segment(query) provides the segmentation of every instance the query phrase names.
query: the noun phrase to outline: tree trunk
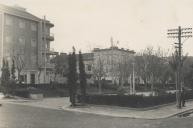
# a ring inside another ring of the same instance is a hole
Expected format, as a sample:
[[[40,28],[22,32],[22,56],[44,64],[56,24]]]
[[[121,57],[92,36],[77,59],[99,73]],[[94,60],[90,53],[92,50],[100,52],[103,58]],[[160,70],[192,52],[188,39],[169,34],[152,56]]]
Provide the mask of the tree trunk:
[[[21,71],[18,71],[18,80],[21,85],[21,76],[20,75]]]
[[[154,76],[152,74],[151,79],[151,91],[153,95],[154,89]]]
[[[41,72],[39,72],[38,75],[38,82],[40,85],[40,78]]]
[[[98,86],[99,88],[98,93],[101,94],[102,93],[102,89],[101,85],[102,87],[101,83],[101,79],[99,79],[98,82]]]

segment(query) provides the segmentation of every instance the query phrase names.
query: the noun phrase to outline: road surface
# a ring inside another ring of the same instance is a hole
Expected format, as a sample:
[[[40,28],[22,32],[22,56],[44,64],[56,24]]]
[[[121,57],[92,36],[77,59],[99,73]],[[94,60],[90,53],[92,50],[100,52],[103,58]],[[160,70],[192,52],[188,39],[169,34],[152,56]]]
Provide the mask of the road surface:
[[[42,108],[26,106],[4,103],[0,108],[0,128],[193,128],[193,117],[179,118],[173,118],[157,120],[134,119],[124,118],[119,118],[89,114],[75,112],[71,112],[62,110],[54,110]]]

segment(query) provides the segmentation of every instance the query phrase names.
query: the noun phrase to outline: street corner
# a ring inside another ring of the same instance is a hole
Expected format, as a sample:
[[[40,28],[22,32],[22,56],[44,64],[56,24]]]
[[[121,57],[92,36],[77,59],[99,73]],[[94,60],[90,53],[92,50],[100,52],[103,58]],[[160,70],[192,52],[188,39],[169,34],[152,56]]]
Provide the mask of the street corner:
[[[173,114],[168,117],[169,118],[177,117],[178,118],[191,117],[193,116],[193,108],[189,108],[191,109],[185,109],[180,112]]]

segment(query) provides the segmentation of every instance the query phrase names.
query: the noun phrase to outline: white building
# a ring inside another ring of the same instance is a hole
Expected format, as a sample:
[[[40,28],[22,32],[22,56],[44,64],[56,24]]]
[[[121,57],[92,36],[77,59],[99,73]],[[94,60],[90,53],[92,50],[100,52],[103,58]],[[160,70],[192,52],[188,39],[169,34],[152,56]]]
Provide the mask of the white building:
[[[97,70],[103,70],[102,80],[103,79],[113,82],[112,83],[120,84],[129,83],[130,79],[130,75],[132,74],[132,65],[134,57],[135,52],[127,49],[119,49],[118,47],[112,46],[112,47],[104,49],[100,49],[96,48],[93,50],[94,56],[94,63],[93,68]]]

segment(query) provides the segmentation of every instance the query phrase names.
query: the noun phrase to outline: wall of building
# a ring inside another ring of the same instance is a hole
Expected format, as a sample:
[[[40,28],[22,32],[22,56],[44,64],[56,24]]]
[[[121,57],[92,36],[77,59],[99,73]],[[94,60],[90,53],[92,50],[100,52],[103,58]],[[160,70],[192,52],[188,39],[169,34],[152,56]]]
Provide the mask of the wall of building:
[[[3,55],[3,32],[4,28],[3,30],[4,24],[4,13],[0,11],[0,67],[2,67]],[[0,70],[0,72],[1,72],[1,71]]]
[[[101,68],[96,66],[100,66],[99,61],[101,61],[101,64],[105,75],[104,75],[102,79],[108,80],[118,84],[122,81],[122,83],[129,83],[129,80],[130,74],[133,72],[131,71],[132,67],[131,62],[133,62],[134,53],[126,50],[115,48],[111,48],[107,49],[101,49],[94,51],[94,67],[95,65],[97,69]]]
[[[54,26],[48,21],[43,20],[29,13],[24,10],[21,10],[17,8],[0,5],[0,62],[0,66],[2,66],[2,59],[4,58],[8,60],[9,62],[10,68],[12,63],[12,59],[18,60],[17,58],[21,58],[19,60],[21,60],[25,63],[21,73],[23,79],[25,83],[49,83],[50,81],[50,72],[52,72],[54,66],[50,66],[50,54],[44,54],[47,56],[43,56],[42,52],[50,53],[50,41],[53,41],[53,36],[51,39],[49,38],[43,38],[44,34],[48,37],[49,37],[50,33],[50,28]],[[43,70],[46,64],[46,73],[42,71],[42,68]],[[40,70],[41,68],[40,81],[38,78]],[[43,26],[43,21],[45,21],[45,29]],[[17,65],[17,63],[15,60],[15,64]],[[16,70],[16,76],[18,75]]]

